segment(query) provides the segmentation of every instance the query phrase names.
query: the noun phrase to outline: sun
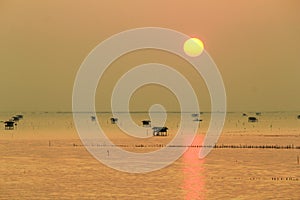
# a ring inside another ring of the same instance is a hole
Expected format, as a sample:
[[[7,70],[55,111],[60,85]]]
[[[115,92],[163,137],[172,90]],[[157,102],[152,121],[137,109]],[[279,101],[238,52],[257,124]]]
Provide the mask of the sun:
[[[198,56],[202,53],[204,49],[204,45],[202,41],[200,39],[196,38],[191,38],[187,40],[186,40],[184,44],[184,52],[189,56],[194,57]]]

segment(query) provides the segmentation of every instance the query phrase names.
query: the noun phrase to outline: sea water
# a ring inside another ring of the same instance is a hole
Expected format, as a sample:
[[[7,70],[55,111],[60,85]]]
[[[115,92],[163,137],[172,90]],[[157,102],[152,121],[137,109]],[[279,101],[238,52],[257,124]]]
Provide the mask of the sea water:
[[[300,199],[300,167],[299,162],[300,148],[300,122],[296,112],[269,112],[258,114],[249,112],[246,117],[239,113],[227,113],[224,128],[215,148],[203,159],[199,159],[198,155],[204,138],[210,122],[211,113],[203,113],[198,117],[203,120],[199,124],[194,142],[180,158],[164,168],[148,173],[134,173],[122,172],[105,165],[93,157],[80,140],[74,124],[72,113],[54,112],[28,112],[23,114],[25,118],[20,120],[14,130],[4,130],[4,124],[0,122],[0,199]],[[151,127],[145,127],[141,134],[150,136],[147,138],[134,138],[125,134],[118,126],[122,121],[112,125],[110,121],[111,113],[96,113],[97,121],[109,139],[115,144],[129,152],[144,153],[155,151],[166,147],[176,134],[180,123],[180,113],[168,113],[165,125],[169,128],[169,136],[151,137],[152,133]],[[149,119],[148,113],[131,113],[132,119],[141,127],[141,120]],[[5,121],[17,113],[0,113],[0,120]],[[258,122],[248,123],[248,116],[253,116],[258,118]],[[87,123],[91,123],[92,118],[86,118]],[[126,161],[122,164],[126,166]]]

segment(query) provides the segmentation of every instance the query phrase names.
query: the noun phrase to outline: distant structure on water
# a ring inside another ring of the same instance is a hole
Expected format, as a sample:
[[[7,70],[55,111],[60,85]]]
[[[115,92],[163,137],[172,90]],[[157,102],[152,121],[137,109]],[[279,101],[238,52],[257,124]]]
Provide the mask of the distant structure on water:
[[[196,113],[194,113],[193,112],[192,117],[198,117],[200,115]]]
[[[118,118],[110,118],[111,124],[116,124],[118,120]]]
[[[11,119],[11,121],[18,122],[20,118],[16,116],[13,116]]]
[[[151,120],[142,120],[141,123],[142,121],[142,126],[145,127],[151,127]]]
[[[199,114],[197,113],[193,113],[192,116],[194,119],[192,120],[196,122],[200,122],[203,120],[199,118]]]
[[[23,119],[23,115],[14,115],[16,116],[12,116],[8,121],[4,121],[4,124],[5,130],[13,130],[17,125],[17,121],[18,123],[20,119]]]
[[[91,121],[95,121],[96,120],[96,116],[91,116]]]
[[[299,116],[298,114],[297,119],[300,119],[300,115]]]
[[[243,113],[242,116],[247,116],[247,114],[245,113]]]
[[[5,126],[5,130],[13,130],[16,124],[14,121],[6,121],[4,122]]]
[[[19,115],[21,114],[15,116],[19,118],[19,119],[23,119],[23,115]]]
[[[261,112],[256,112],[256,115],[259,116],[261,115]]]
[[[199,118],[195,118],[194,120],[193,118],[193,121],[198,122],[202,122],[203,120]]]
[[[167,127],[154,127],[152,128],[153,130],[153,136],[168,136],[168,131],[167,133],[168,129]]]
[[[248,122],[258,122],[258,119],[255,117],[248,117]]]

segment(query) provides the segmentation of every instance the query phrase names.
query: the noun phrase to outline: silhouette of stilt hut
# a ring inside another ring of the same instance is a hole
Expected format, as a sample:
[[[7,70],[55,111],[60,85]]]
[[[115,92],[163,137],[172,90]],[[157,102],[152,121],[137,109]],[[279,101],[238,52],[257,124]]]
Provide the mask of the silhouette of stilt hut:
[[[13,116],[12,118],[11,116],[11,121],[17,122],[21,119],[17,116]]]
[[[258,122],[258,119],[255,117],[248,117],[248,122]]]
[[[242,116],[247,116],[247,114],[245,113],[243,113]]]
[[[19,119],[23,119],[23,115],[20,114],[15,116],[19,118]]]
[[[192,117],[199,117],[199,114],[195,113],[194,114],[193,112]]]
[[[95,121],[96,119],[96,117],[95,116],[91,116],[91,121]]]
[[[5,130],[13,130],[15,125],[16,125],[14,121],[8,120],[10,121],[6,121],[4,122],[5,126]]]
[[[202,122],[203,120],[198,118],[194,118],[196,119],[193,119],[193,121],[198,122]]]
[[[142,126],[145,127],[151,127],[151,121],[149,120],[142,120],[141,123],[142,121]]]
[[[167,127],[154,127],[152,128],[153,130],[153,136],[168,136],[168,131],[167,133],[168,129]]]
[[[116,124],[118,120],[118,118],[110,118],[111,124]]]

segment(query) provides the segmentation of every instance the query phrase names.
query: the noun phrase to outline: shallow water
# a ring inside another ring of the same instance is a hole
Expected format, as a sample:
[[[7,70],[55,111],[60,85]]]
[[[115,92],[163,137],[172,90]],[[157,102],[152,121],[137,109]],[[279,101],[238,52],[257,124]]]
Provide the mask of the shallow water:
[[[296,158],[300,155],[300,149],[296,148],[300,146],[300,121],[296,117],[298,113],[262,113],[257,123],[248,123],[247,118],[238,113],[228,113],[223,131],[218,143],[219,147],[232,145],[239,146],[247,145],[251,146],[266,145],[284,147],[289,145],[294,148],[214,148],[208,156],[201,160],[197,156],[209,123],[210,113],[204,113],[200,118],[204,120],[200,124],[193,145],[177,161],[166,167],[157,171],[140,174],[134,174],[117,171],[106,166],[93,157],[82,144],[75,129],[71,113],[24,113],[24,119],[19,122],[16,130],[4,130],[4,125],[0,123],[0,199],[135,199],[139,198],[146,199],[300,199],[300,166]],[[130,137],[120,131],[116,124],[111,124],[109,120],[111,113],[97,113],[98,120],[110,139],[116,144],[124,144],[123,148],[127,151],[138,152],[147,152],[154,151],[160,148],[157,144],[166,145],[176,133],[179,121],[179,113],[169,113],[166,125],[170,128],[168,137],[154,137],[147,139],[138,139]],[[141,120],[149,118],[146,113],[133,113],[132,117],[138,124]],[[17,113],[0,113],[0,120],[5,120]],[[144,134],[152,134],[150,128],[145,128]],[[254,112],[247,115],[255,116]],[[91,119],[87,119],[88,124]]]

